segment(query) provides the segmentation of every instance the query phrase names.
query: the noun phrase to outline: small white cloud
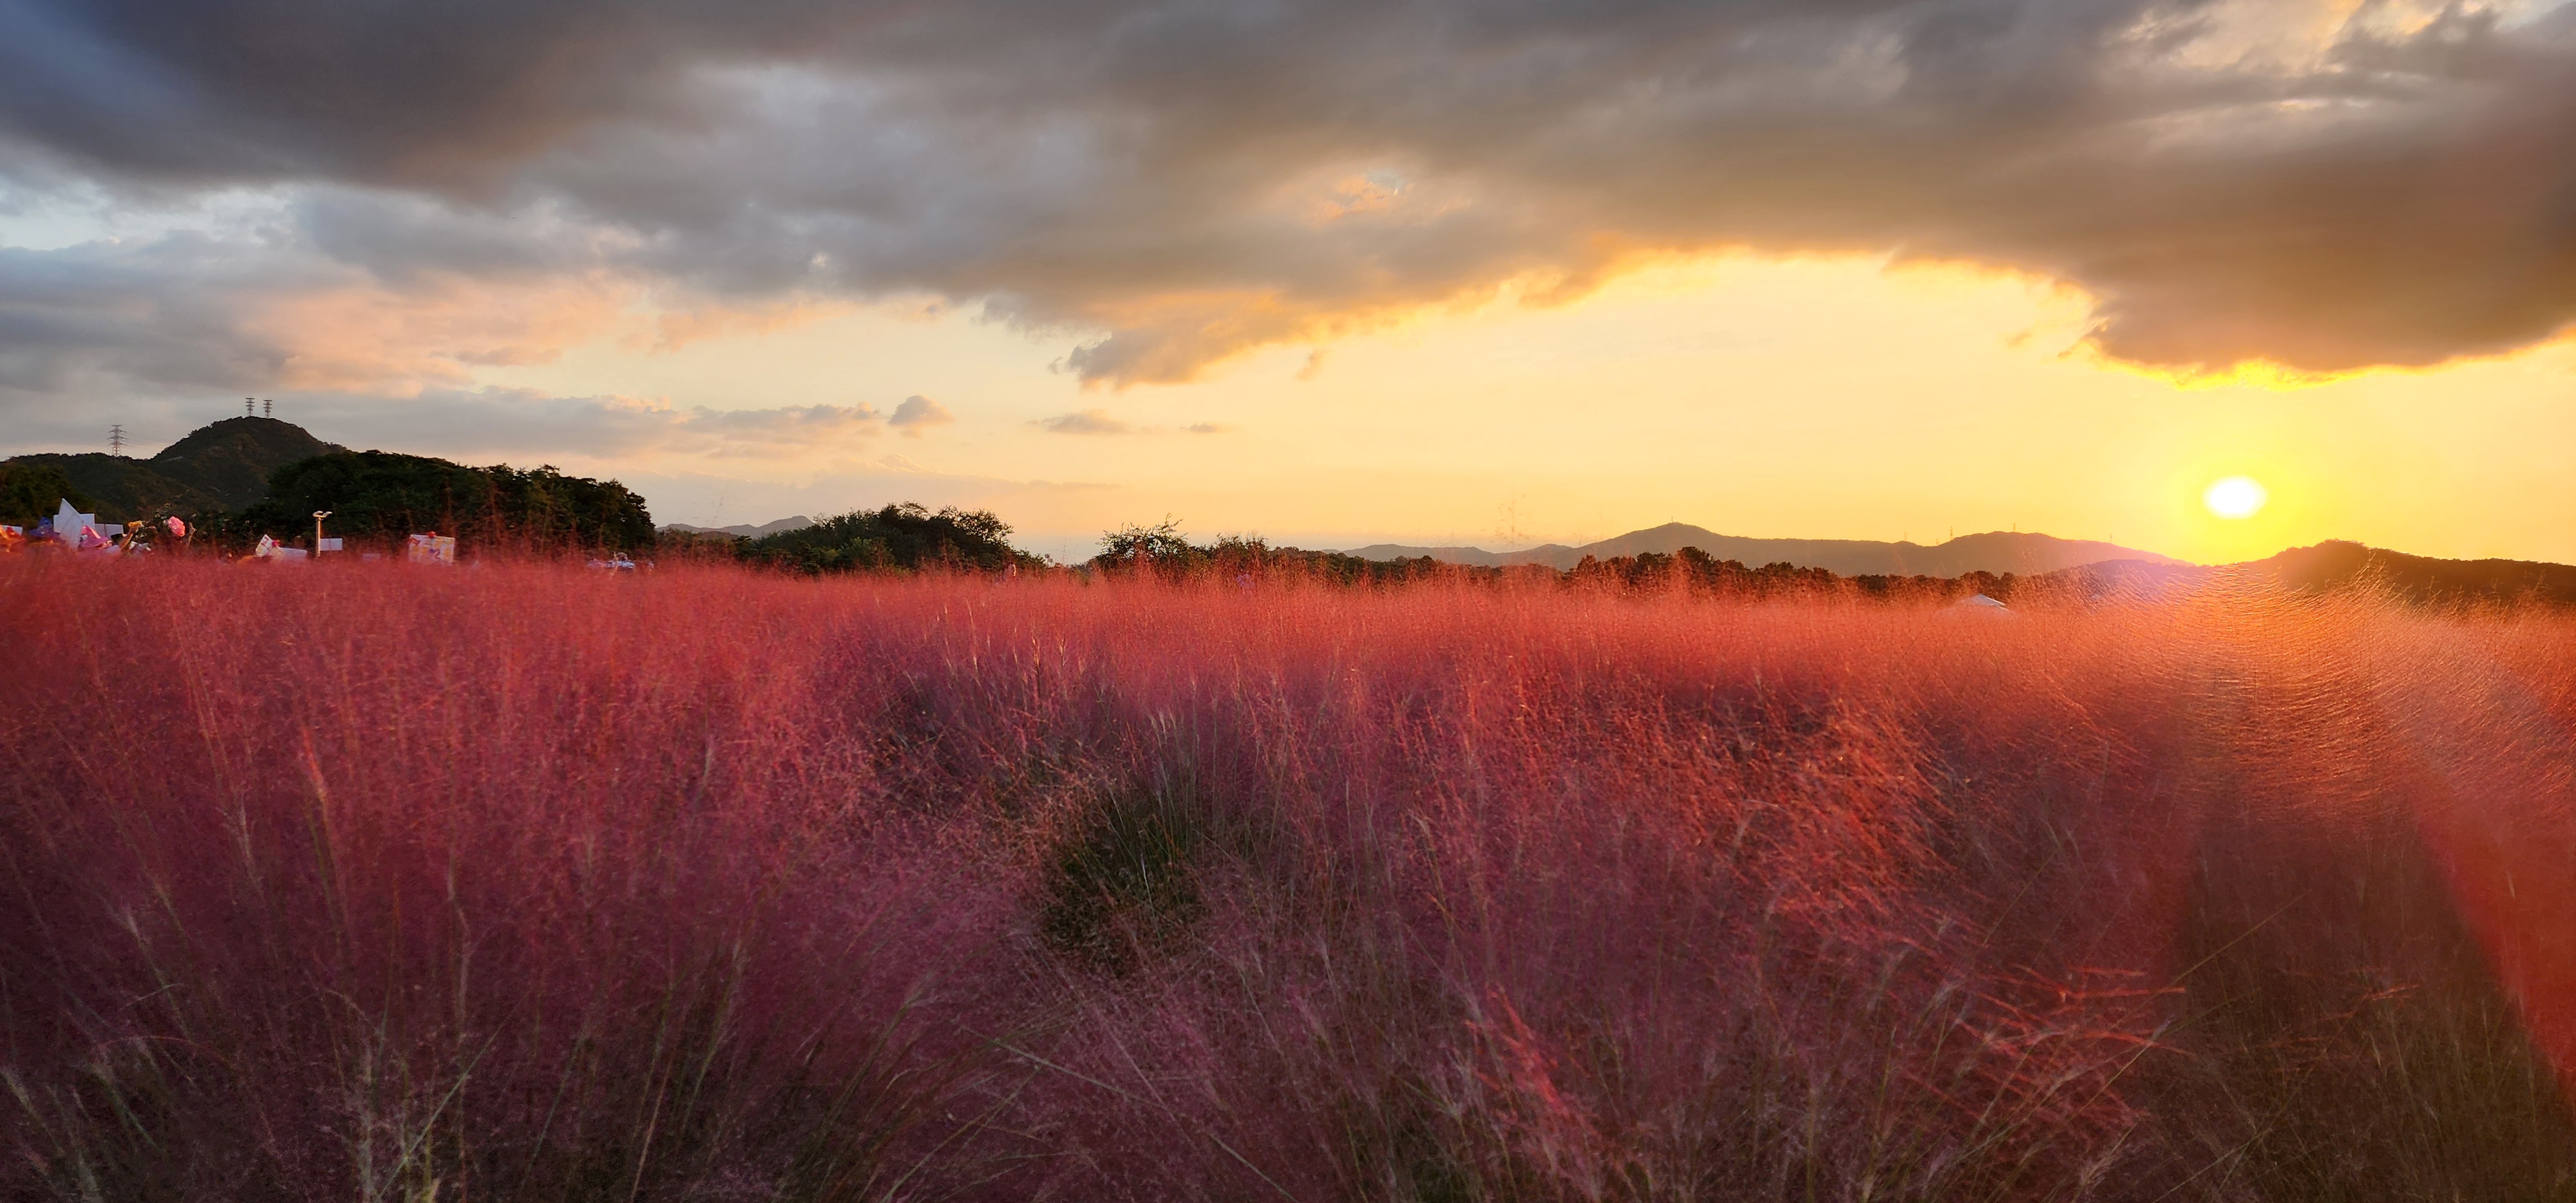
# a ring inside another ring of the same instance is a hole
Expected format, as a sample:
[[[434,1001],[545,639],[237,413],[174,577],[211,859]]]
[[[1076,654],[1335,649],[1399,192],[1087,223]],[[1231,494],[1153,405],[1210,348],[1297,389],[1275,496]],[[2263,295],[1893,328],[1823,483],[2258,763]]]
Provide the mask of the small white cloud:
[[[932,399],[921,395],[911,395],[898,405],[889,421],[889,425],[912,437],[917,437],[928,427],[952,424],[956,419],[951,412]]]
[[[1136,429],[1128,423],[1113,417],[1104,409],[1094,408],[1038,421],[1037,425],[1052,433],[1080,435],[1115,435],[1131,433]]]
[[[877,466],[894,471],[909,473],[924,473],[929,471],[921,465],[899,454],[888,454],[877,461]]]
[[[1203,422],[1190,425],[1183,428],[1185,433],[1201,435],[1208,435],[1229,433],[1237,428],[1227,424]]]

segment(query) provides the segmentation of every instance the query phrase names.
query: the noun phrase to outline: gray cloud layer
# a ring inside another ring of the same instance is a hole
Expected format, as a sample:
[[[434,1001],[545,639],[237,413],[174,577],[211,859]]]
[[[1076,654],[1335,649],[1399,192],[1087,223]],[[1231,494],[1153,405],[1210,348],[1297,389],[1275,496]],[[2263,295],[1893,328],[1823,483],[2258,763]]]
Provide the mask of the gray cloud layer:
[[[319,396],[300,399],[282,414],[342,440],[409,451],[472,458],[535,454],[610,460],[657,453],[676,453],[713,458],[768,458],[785,449],[854,448],[882,429],[882,417],[873,407],[820,405],[757,409],[680,409],[612,397],[565,397],[520,390],[437,390],[394,402],[380,398]]]
[[[306,264],[282,261],[266,247],[183,234],[138,245],[100,242],[49,252],[0,247],[0,394],[58,395],[84,390],[109,377],[147,388],[179,390],[252,386],[275,375],[284,362],[284,351],[240,326],[238,305],[246,297],[315,283]]]
[[[1317,340],[1400,309],[1520,284],[1578,294],[1640,254],[1739,246],[1956,258],[2046,273],[2094,294],[2102,349],[2142,363],[2209,368],[2257,357],[2315,370],[2429,362],[2528,345],[2576,320],[2576,16],[2367,3],[2346,19],[2309,0],[1489,0],[1445,3],[1014,0],[928,5],[772,0],[479,0],[431,6],[316,0],[0,0],[0,172],[152,194],[249,185],[290,197],[281,233],[0,256],[0,387],[47,388],[86,371],[175,386],[256,376],[276,348],[227,324],[222,299],[235,290],[290,288],[298,273],[354,272],[395,290],[425,278],[541,281],[604,275],[736,302],[929,292],[1082,340],[1067,366],[1105,383],[1180,379],[1253,346]]]

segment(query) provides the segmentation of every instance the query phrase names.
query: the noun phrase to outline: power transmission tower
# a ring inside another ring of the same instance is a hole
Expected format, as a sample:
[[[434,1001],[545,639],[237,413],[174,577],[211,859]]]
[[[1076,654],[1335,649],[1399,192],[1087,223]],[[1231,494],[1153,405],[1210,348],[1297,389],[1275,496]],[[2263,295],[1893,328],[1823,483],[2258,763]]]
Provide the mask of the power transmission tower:
[[[273,399],[264,399],[262,402],[262,417],[273,417]]]
[[[111,455],[122,457],[125,438],[121,424],[112,424],[110,437]]]
[[[254,412],[254,398],[249,397],[245,397],[245,416],[253,416]]]

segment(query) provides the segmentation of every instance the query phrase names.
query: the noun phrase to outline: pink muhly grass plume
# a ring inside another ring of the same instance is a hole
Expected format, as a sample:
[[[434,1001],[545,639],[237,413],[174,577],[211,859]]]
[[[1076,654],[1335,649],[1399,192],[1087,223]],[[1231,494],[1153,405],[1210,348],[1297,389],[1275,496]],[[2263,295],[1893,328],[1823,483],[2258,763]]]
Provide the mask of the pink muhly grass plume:
[[[2557,1074],[2576,1066],[2569,807],[2576,802],[2576,622],[2545,611],[2443,616],[2268,595],[2101,607],[2025,605],[2019,623],[1962,622],[1935,605],[1818,595],[1764,600],[1444,579],[1365,589],[1289,579],[791,578],[699,564],[617,576],[529,563],[458,571],[347,563],[290,575],[191,561],[0,560],[0,608],[25,618],[0,693],[0,1064],[11,1197],[1653,1199],[2531,1197],[2576,1185],[2576,1148]]]

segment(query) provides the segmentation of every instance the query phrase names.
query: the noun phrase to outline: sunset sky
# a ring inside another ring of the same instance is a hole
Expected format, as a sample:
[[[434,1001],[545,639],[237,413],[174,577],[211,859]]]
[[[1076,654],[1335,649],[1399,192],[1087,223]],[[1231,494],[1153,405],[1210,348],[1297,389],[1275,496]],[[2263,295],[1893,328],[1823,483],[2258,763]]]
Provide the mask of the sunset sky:
[[[2423,554],[2576,560],[2576,67],[2576,7],[2239,0],[1251,3],[552,0],[407,6],[321,1],[0,0],[0,452],[101,449],[117,422],[147,451],[258,396],[326,440],[486,462],[549,463],[638,487],[661,521],[747,523],[906,499],[995,509],[1037,550],[1076,556],[1103,527],[1174,516],[1195,536],[1245,531],[1296,544],[1581,542],[1675,519],[1746,536],[1915,539],[2011,528],[2114,541],[2209,563],[2337,537]],[[2202,491],[2231,475],[2259,480],[2270,500],[2250,519],[2213,515]]]

